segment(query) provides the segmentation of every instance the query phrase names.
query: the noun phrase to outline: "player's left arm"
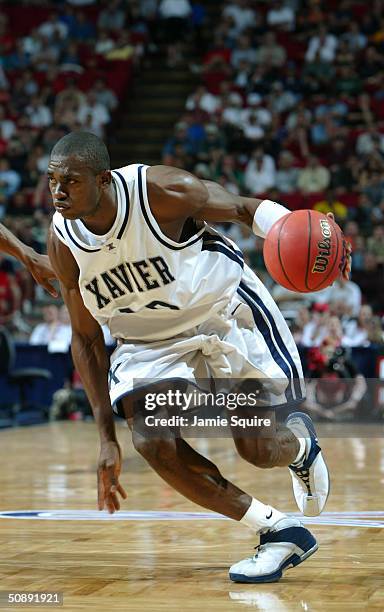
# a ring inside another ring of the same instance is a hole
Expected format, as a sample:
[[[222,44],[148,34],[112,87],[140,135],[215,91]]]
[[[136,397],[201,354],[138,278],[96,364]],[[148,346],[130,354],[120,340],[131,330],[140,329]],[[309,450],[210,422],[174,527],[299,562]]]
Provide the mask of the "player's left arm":
[[[148,196],[152,211],[157,220],[161,224],[170,224],[186,220],[188,217],[209,222],[227,222],[242,223],[250,227],[255,235],[265,238],[269,230],[276,221],[291,211],[279,203],[261,199],[236,195],[226,190],[220,185],[212,181],[202,181],[187,171],[167,166],[153,166],[147,170],[147,184]],[[346,259],[342,274],[344,278],[348,279],[351,268],[351,250],[349,242],[346,246]]]
[[[187,171],[167,166],[153,166],[147,170],[147,184],[148,196],[152,211],[159,223],[169,223],[183,220],[189,217],[210,222],[228,222],[243,223],[251,227],[253,226],[255,213],[262,200],[255,198],[242,197],[229,192],[215,182],[209,181],[202,181]],[[259,236],[265,236],[259,227]],[[286,209],[287,213],[291,212]]]

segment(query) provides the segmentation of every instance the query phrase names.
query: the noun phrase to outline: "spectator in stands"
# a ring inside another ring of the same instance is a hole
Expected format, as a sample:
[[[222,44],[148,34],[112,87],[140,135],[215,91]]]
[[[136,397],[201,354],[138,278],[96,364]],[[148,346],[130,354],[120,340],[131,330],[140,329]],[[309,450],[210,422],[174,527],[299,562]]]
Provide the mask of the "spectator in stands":
[[[327,114],[316,118],[311,124],[310,129],[310,139],[312,144],[316,147],[320,147],[326,145],[330,142],[332,138],[337,132],[337,125],[332,115],[331,114]]]
[[[195,153],[198,161],[204,162],[208,162],[211,160],[213,152],[218,151],[222,152],[225,148],[225,143],[224,138],[222,134],[217,125],[213,123],[209,123],[204,126],[205,136],[202,140],[195,144],[196,148]]]
[[[269,106],[273,112],[280,114],[285,113],[291,110],[296,104],[298,102],[299,96],[295,93],[289,89],[280,81],[274,81],[271,86],[271,92],[268,100]]]
[[[79,44],[75,41],[71,41],[66,47],[63,51],[60,58],[60,71],[65,72],[75,72],[81,75],[84,71],[80,57]]]
[[[368,305],[362,305],[357,317],[352,318],[344,325],[344,334],[342,340],[342,345],[346,347],[363,346],[369,346],[370,342],[369,338],[373,316],[372,306]]]
[[[330,172],[326,167],[320,164],[319,160],[316,156],[312,155],[308,159],[307,165],[299,172],[298,185],[299,188],[304,194],[311,193],[321,192],[328,188],[330,181]]]
[[[365,49],[361,57],[359,64],[359,73],[367,85],[371,85],[378,86],[380,82],[380,79],[384,65],[384,56],[372,45],[368,45]]]
[[[348,210],[347,206],[337,199],[333,190],[333,189],[328,188],[325,194],[325,198],[317,202],[313,205],[313,209],[326,214],[330,212],[334,214],[335,219],[337,223],[342,224],[346,219],[348,215]]]
[[[378,148],[381,154],[384,154],[384,134],[379,133],[375,125],[371,125],[363,132],[358,136],[356,143],[356,153],[359,155],[368,155],[374,152]]]
[[[269,27],[277,29],[284,31],[293,31],[295,24],[295,14],[292,6],[289,6],[288,2],[284,2],[281,0],[273,0],[272,6],[268,11],[266,16],[266,20]]]
[[[132,59],[133,63],[138,63],[143,52],[143,48],[142,44],[133,44],[131,38],[130,32],[125,30],[120,33],[118,38],[115,42],[113,49],[105,54],[106,59],[111,60],[125,60]]]
[[[348,352],[341,347],[337,347],[331,352],[325,343],[325,346],[313,350],[310,359],[312,378],[307,384],[307,395],[305,403],[305,407],[312,415],[325,420],[336,421],[350,421],[355,418],[358,407],[367,390],[367,386],[364,376],[359,373]]]
[[[291,111],[288,116],[285,123],[286,127],[289,131],[294,130],[298,128],[308,129],[312,118],[312,114],[303,101],[301,101],[294,110]]]
[[[245,188],[244,183],[244,174],[237,164],[236,159],[234,155],[225,154],[221,156],[211,164],[212,180],[219,180],[220,177],[225,177],[227,184],[231,184],[233,189],[228,189],[233,192],[244,193]]]
[[[77,41],[84,43],[90,43],[95,40],[96,33],[94,24],[89,20],[84,12],[76,12],[75,17],[75,21],[70,33],[73,38]]]
[[[241,61],[245,61],[251,65],[255,64],[257,60],[257,52],[255,48],[252,43],[251,37],[245,34],[241,34],[237,40],[236,45],[231,55],[231,64],[234,69],[238,69]]]
[[[70,113],[76,115],[80,107],[86,104],[86,96],[79,88],[75,80],[73,79],[69,79],[66,86],[56,97],[54,112],[55,119],[57,123],[61,123],[63,120],[63,115]]]
[[[349,126],[365,127],[370,125],[374,123],[374,114],[372,110],[372,106],[371,97],[367,92],[362,92],[357,99],[357,103],[349,112],[347,118],[347,122]]]
[[[315,58],[318,53],[320,58],[320,59],[326,62],[332,63],[334,61],[338,44],[337,38],[333,34],[329,33],[325,25],[323,24],[319,26],[317,34],[310,38],[307,50],[305,54],[305,58],[307,62],[312,62]]]
[[[320,346],[323,341],[328,334],[328,324],[330,317],[329,306],[325,303],[315,303],[312,308],[310,320],[304,326],[301,338],[301,344],[305,347],[313,347]]]
[[[108,112],[113,112],[117,108],[118,104],[117,98],[115,94],[111,88],[107,87],[106,80],[101,78],[95,80],[92,90],[93,93],[97,102],[107,108]]]
[[[58,306],[55,304],[49,304],[42,307],[43,323],[39,323],[33,330],[29,340],[30,345],[47,345],[49,352],[67,352],[69,349],[71,338],[71,326],[67,323],[62,323],[60,319],[60,312]]]
[[[318,49],[311,60],[307,60],[306,64],[302,67],[302,78],[307,80],[308,86],[309,84],[308,78],[313,77],[317,85],[319,94],[323,94],[324,90],[321,91],[321,87],[328,91],[335,75],[335,69],[333,65],[322,57],[319,49]]]
[[[29,118],[30,124],[32,128],[43,128],[49,126],[52,122],[52,115],[50,109],[45,105],[40,97],[37,95],[31,98],[30,104],[26,107],[25,112]]]
[[[14,121],[8,117],[7,117],[6,113],[5,106],[0,104],[0,138],[5,141],[8,141],[16,131],[16,125]]]
[[[243,121],[247,122],[250,116],[252,116],[256,118],[258,124],[264,128],[266,128],[271,125],[272,119],[272,115],[270,111],[264,106],[262,106],[263,102],[262,98],[259,94],[255,93],[250,93],[247,97],[247,107],[242,113]]]
[[[351,280],[345,281],[342,279],[337,279],[332,285],[318,293],[318,297],[319,303],[324,303],[329,304],[333,312],[337,312],[341,315],[345,315],[349,317],[355,317],[359,313],[362,301],[362,293],[359,285]]]
[[[219,97],[214,95],[208,91],[204,85],[200,85],[194,93],[190,94],[187,99],[185,107],[187,111],[195,111],[200,110],[209,115],[215,114],[219,109],[221,105]]]
[[[356,21],[351,21],[347,26],[347,32],[341,35],[340,40],[345,40],[347,43],[351,51],[356,54],[363,50],[367,44],[367,39],[366,35],[361,32],[359,25]]]
[[[121,3],[120,0],[111,0],[109,4],[100,12],[97,22],[97,26],[102,30],[109,31],[118,31],[124,28],[125,20],[125,14],[121,7]]]
[[[253,69],[253,67],[250,63],[245,60],[240,60],[234,74],[233,81],[234,85],[239,89],[246,90],[250,81]]]
[[[226,99],[223,106],[223,111],[221,116],[223,124],[228,124],[242,130],[244,124],[243,101],[241,96],[236,92],[232,92]]]
[[[175,126],[174,131],[174,135],[167,140],[163,148],[162,158],[165,165],[177,165],[175,162],[176,154],[182,152],[182,155],[189,159],[194,155],[195,151],[194,144],[188,135],[188,124],[185,122],[178,122]]]
[[[359,231],[365,235],[370,234],[372,227],[372,203],[369,198],[367,194],[363,192],[359,194],[357,205],[356,207],[350,210],[349,216],[351,220],[355,221],[359,228]]]
[[[19,187],[21,182],[21,178],[18,172],[13,169],[11,169],[10,164],[7,158],[3,157],[4,158],[0,158],[0,181],[5,187],[5,193],[6,197],[10,197],[16,192]]]
[[[279,155],[278,162],[278,168],[276,173],[275,184],[276,188],[283,194],[287,194],[296,191],[299,172],[298,168],[294,167],[294,157],[290,151],[286,150],[282,150]]]
[[[161,0],[158,9],[160,18],[163,20],[164,33],[166,41],[170,44],[182,40],[188,28],[188,20],[192,13],[192,9],[189,0]]]
[[[363,87],[363,83],[360,77],[352,65],[345,65],[338,68],[337,72],[336,87],[336,91],[342,96],[346,96],[352,98],[358,95],[362,92]]]
[[[266,32],[263,38],[262,44],[258,47],[256,55],[256,63],[268,67],[277,69],[282,67],[286,63],[287,53],[283,46],[277,43],[275,32]]]
[[[223,12],[223,16],[232,18],[235,25],[236,31],[238,34],[246,29],[251,28],[256,22],[256,11],[252,8],[247,0],[231,0],[229,4],[224,8]]]
[[[107,31],[102,30],[98,32],[97,40],[95,46],[95,52],[100,55],[106,55],[115,48],[115,42],[113,38],[109,34]]]
[[[78,110],[77,119],[79,123],[85,130],[93,133],[102,138],[104,137],[104,130],[110,119],[110,115],[108,109],[104,105],[97,102],[95,93],[91,90],[86,96],[86,103],[81,105]]]
[[[266,192],[275,186],[276,172],[275,163],[273,159],[270,155],[266,154],[261,146],[258,146],[253,152],[251,158],[248,163],[245,170],[245,185],[250,194],[261,194]]]
[[[369,168],[366,172],[362,171],[360,178],[360,186],[370,202],[371,206],[378,206],[383,198],[384,194],[384,175],[383,168],[380,167],[382,162],[380,160],[380,165],[378,166],[378,170],[369,171]]]
[[[265,132],[262,126],[260,125],[257,114],[254,112],[252,112],[242,119],[242,127],[244,136],[250,143],[254,144],[260,141],[263,137]]]
[[[339,40],[338,46],[335,58],[333,63],[335,67],[337,73],[340,68],[347,66],[353,66],[355,59],[355,57],[346,40]]]
[[[58,35],[60,39],[66,39],[69,32],[68,26],[59,16],[58,12],[54,12],[48,17],[47,21],[43,22],[37,29],[37,32],[46,39],[51,40],[57,35]]]
[[[300,343],[301,341],[301,335],[304,324],[308,322],[310,320],[308,308],[312,305],[312,301],[307,294],[292,291],[283,287],[276,283],[271,290],[271,294],[273,298],[278,305],[279,309],[285,318],[295,322],[296,332],[300,330]],[[302,317],[303,313],[303,309],[308,315],[308,319],[303,323]],[[303,325],[299,326],[299,320]]]
[[[384,225],[378,225],[373,228],[373,235],[367,239],[367,251],[375,256],[378,264],[384,264]]]
[[[32,211],[31,207],[27,199],[26,192],[20,191],[14,194],[11,205],[10,205],[8,213],[14,217],[18,216],[21,217],[26,217],[30,215]]]
[[[19,38],[16,42],[15,49],[10,54],[3,57],[2,62],[3,67],[8,70],[21,70],[25,69],[29,67],[31,63],[30,56],[24,49],[23,42]]]

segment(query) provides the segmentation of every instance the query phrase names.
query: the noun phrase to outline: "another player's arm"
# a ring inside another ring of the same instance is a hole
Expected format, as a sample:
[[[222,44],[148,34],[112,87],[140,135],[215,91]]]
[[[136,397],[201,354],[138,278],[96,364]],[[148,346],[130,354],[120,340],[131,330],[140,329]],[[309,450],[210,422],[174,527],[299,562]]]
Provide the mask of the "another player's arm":
[[[52,296],[57,297],[58,294],[55,288],[49,281],[56,277],[47,256],[38,254],[34,249],[26,245],[15,236],[2,224],[0,224],[0,251],[8,254],[18,259],[29,271],[35,279],[37,283],[41,284]]]
[[[78,284],[79,272],[77,264],[70,251],[57,237],[51,228],[48,239],[48,251],[51,262],[59,280],[62,296],[69,312],[72,329],[72,337],[71,346],[74,364],[81,378],[86,393],[90,403],[99,432],[101,448],[98,469],[98,503],[101,511],[105,505],[111,514],[120,508],[117,491],[125,498],[126,494],[118,481],[121,465],[121,454],[117,439],[108,388],[108,379],[109,361],[106,350],[103,334],[100,326],[84,305]]]
[[[148,169],[147,174],[147,184],[148,196],[152,211],[159,223],[166,225],[185,220],[189,217],[210,222],[227,222],[242,223],[250,227],[256,235],[264,238],[274,223],[279,219],[291,211],[280,204],[267,200],[236,195],[226,190],[220,185],[211,181],[202,181],[186,171],[166,166],[155,166]],[[346,255],[346,262],[342,273],[344,278],[348,279],[351,267],[351,249],[348,243]]]

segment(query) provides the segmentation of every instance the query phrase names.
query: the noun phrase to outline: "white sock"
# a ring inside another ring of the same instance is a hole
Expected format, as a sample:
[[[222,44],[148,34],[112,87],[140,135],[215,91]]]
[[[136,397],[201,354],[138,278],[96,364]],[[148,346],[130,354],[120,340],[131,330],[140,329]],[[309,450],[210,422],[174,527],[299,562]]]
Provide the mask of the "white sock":
[[[262,503],[253,497],[250,506],[240,521],[240,522],[254,530],[258,531],[261,529],[268,527],[272,527],[278,521],[288,516],[277,510],[273,507]]]
[[[298,466],[301,462],[302,464],[305,455],[306,449],[306,438],[298,437],[297,437],[300,447],[297,455],[295,459],[292,463],[292,465]]]

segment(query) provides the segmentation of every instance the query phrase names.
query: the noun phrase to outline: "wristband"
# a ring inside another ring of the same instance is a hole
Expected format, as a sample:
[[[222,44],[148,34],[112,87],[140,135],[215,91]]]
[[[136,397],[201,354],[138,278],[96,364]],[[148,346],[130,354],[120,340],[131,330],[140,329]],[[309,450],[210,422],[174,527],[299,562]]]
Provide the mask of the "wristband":
[[[285,207],[277,203],[270,200],[263,200],[256,209],[253,222],[252,229],[255,235],[260,236],[264,238],[275,222],[284,216],[290,213],[291,211]]]

